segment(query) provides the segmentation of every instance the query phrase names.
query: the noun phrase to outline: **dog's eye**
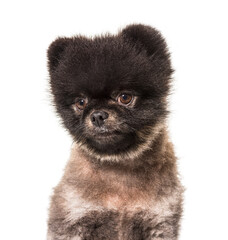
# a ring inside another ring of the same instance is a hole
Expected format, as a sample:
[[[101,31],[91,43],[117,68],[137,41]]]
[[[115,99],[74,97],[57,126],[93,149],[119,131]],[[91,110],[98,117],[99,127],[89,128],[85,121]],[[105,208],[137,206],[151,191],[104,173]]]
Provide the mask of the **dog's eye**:
[[[75,103],[75,104],[78,109],[82,110],[86,107],[87,103],[87,99],[82,99],[84,98],[80,99],[77,99]]]
[[[131,94],[121,93],[118,98],[118,102],[121,104],[127,105],[130,104],[133,98],[133,96]]]

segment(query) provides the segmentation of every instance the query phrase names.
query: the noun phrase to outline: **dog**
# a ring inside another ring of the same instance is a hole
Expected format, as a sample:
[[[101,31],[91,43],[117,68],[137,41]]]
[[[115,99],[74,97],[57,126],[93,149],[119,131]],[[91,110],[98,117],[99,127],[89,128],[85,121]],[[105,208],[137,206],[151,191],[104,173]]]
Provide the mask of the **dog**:
[[[167,44],[159,31],[152,27],[140,24],[133,24],[127,26],[115,35],[107,34],[90,38],[79,35],[71,38],[62,37],[56,39],[48,48],[48,66],[50,77],[50,87],[57,113],[61,117],[63,125],[69,132],[74,141],[68,163],[61,181],[55,189],[52,197],[49,212],[47,240],[54,240],[155,240],[178,240],[180,221],[182,214],[183,188],[179,180],[174,150],[168,134],[166,119],[168,115],[167,98],[170,92],[173,71]]]

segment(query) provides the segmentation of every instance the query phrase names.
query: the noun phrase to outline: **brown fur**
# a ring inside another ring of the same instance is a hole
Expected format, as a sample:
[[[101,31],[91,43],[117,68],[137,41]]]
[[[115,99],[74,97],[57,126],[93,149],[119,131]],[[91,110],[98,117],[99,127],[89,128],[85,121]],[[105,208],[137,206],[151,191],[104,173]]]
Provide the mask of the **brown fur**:
[[[68,163],[63,177],[60,183],[55,190],[50,211],[50,218],[49,222],[51,239],[74,239],[73,237],[78,236],[78,239],[111,239],[107,236],[113,236],[113,239],[125,240],[126,239],[177,239],[177,231],[181,214],[182,193],[182,189],[177,176],[176,163],[176,159],[173,152],[172,144],[168,141],[165,129],[157,136],[150,151],[145,152],[140,158],[129,161],[121,165],[108,162],[101,162],[93,161],[82,151],[75,144],[72,149],[71,157]],[[100,224],[100,230],[96,229],[97,233],[89,233],[93,224]],[[77,212],[77,207],[83,208]],[[103,233],[102,238],[99,234]],[[74,204],[74,201],[80,205]]]

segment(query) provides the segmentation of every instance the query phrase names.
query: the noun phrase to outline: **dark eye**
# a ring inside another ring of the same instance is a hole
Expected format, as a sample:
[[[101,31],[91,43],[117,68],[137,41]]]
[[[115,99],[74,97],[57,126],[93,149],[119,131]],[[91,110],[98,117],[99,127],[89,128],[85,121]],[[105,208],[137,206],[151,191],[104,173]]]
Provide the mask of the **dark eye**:
[[[78,99],[75,103],[76,107],[81,110],[82,110],[86,107],[87,103],[87,100],[85,99]]]
[[[131,94],[121,93],[118,98],[118,102],[121,104],[128,105],[126,104],[130,104],[133,98],[133,96]]]

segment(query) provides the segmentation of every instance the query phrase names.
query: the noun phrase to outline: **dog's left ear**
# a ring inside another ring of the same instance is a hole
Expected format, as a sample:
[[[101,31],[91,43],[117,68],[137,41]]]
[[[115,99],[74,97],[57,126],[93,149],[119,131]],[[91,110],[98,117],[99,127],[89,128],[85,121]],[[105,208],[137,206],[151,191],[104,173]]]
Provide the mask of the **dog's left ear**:
[[[120,33],[126,41],[130,42],[131,44],[135,45],[135,47],[141,50],[146,50],[148,56],[151,56],[157,53],[160,55],[161,54],[165,54],[166,57],[168,57],[167,45],[164,39],[158,30],[149,26],[140,24],[132,24],[123,29],[121,33]]]
[[[134,24],[128,26],[121,31],[120,34],[124,41],[131,45],[139,52],[145,53],[151,62],[154,76],[153,80],[157,90],[157,95],[163,96],[167,94],[170,88],[170,84],[172,77],[173,70],[171,66],[170,55],[165,41],[159,31],[152,27],[140,24]]]

